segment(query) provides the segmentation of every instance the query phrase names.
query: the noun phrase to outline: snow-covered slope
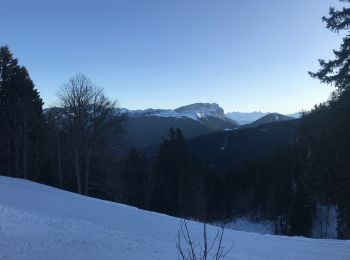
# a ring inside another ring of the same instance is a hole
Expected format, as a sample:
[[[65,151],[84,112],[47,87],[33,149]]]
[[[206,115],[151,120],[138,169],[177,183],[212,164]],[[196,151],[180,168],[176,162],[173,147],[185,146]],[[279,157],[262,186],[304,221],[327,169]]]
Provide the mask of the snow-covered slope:
[[[77,260],[84,259],[177,259],[175,240],[180,221],[179,219],[155,213],[148,212],[127,206],[85,197],[27,181],[12,178],[0,177],[0,259],[72,259]],[[228,247],[234,242],[234,246],[226,259],[286,259],[350,259],[350,241],[324,240],[317,240],[298,237],[284,237],[236,231],[226,230],[224,238],[224,246]],[[189,226],[193,236],[200,236],[202,226],[198,223],[190,222]],[[209,237],[213,237],[216,227],[209,227]]]

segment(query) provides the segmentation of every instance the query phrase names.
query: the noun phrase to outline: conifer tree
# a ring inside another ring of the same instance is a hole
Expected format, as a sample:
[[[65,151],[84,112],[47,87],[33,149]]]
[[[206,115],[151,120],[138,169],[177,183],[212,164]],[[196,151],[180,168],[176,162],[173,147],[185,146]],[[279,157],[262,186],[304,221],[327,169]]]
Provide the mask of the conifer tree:
[[[168,214],[184,216],[189,214],[187,211],[191,208],[187,207],[191,200],[190,192],[192,191],[191,186],[192,186],[191,179],[193,172],[193,168],[192,159],[187,149],[185,141],[180,130],[171,128],[169,132],[168,138],[164,139],[159,149],[155,169],[157,177],[157,186],[155,189],[155,193],[153,203],[153,210],[160,211]]]
[[[350,5],[350,0],[339,0],[346,5],[340,11],[334,8],[330,8],[328,17],[323,17],[323,20],[326,24],[327,28],[334,32],[345,34],[339,49],[333,51],[335,58],[329,61],[319,60],[320,67],[319,71],[309,74],[314,78],[318,79],[323,83],[335,85],[336,90],[331,96],[330,100],[326,103],[316,107],[312,112],[303,118],[301,126],[302,133],[300,140],[304,142],[308,173],[307,179],[315,181],[309,181],[319,192],[327,199],[338,205],[338,233],[340,238],[350,238],[350,204],[347,202],[350,195],[350,136],[349,131],[350,125],[349,121],[350,115]]]
[[[144,206],[144,164],[143,158],[141,153],[134,148],[132,148],[129,153],[127,157],[123,162],[121,167],[122,169],[122,176],[120,185],[122,189],[122,202],[135,206],[140,207],[140,208]]]
[[[0,120],[1,130],[0,144],[2,165],[7,165],[1,170],[11,176],[29,178],[29,168],[36,168],[33,164],[38,161],[34,157],[38,156],[35,146],[38,139],[39,129],[42,123],[42,107],[43,103],[25,67],[19,65],[17,59],[15,59],[7,46],[0,48]]]
[[[337,10],[333,7],[330,8],[329,13],[329,17],[323,17],[322,20],[326,23],[326,27],[332,31],[338,33],[345,32],[346,36],[344,37],[341,45],[340,46],[339,50],[333,50],[335,57],[333,60],[325,61],[327,60],[321,59],[319,61],[321,69],[315,73],[311,72],[310,73],[311,76],[320,80],[321,82],[329,84],[333,84],[339,91],[350,90],[350,30],[349,32],[350,24],[350,9],[348,5],[350,4],[350,0],[339,0],[345,3],[348,7],[344,7],[340,10]]]

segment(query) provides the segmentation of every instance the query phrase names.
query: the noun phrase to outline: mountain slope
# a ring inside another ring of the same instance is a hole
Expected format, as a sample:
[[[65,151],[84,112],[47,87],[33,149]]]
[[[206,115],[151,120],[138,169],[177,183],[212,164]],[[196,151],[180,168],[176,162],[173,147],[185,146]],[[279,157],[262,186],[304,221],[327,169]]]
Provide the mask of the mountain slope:
[[[285,121],[294,120],[295,118],[277,113],[270,113],[266,115],[249,124],[248,124],[241,126],[241,128],[256,127],[265,124],[279,122]]]
[[[121,259],[125,260],[136,259],[177,259],[175,240],[180,223],[179,219],[156,213],[149,212],[123,205],[86,197],[19,179],[0,177],[0,259],[16,260],[33,259],[39,260],[62,259],[73,259],[77,260],[88,259]],[[270,259],[306,259],[310,260],[337,259],[350,259],[350,241],[326,240],[319,240],[297,237],[285,237],[226,230],[224,237],[224,246],[234,245],[226,259]],[[194,237],[199,237],[202,230],[201,224],[189,221],[189,228]],[[208,237],[213,238],[216,228],[210,226],[208,230]]]
[[[271,113],[267,113],[265,112],[257,111],[259,112],[232,112],[226,113],[226,116],[237,122],[240,126],[252,123],[257,120]],[[283,116],[285,116],[297,119],[301,117],[301,113],[300,112],[296,112],[296,113],[284,115],[280,115]],[[276,113],[272,113],[273,114],[278,114]]]
[[[133,118],[128,118],[126,121],[125,127],[128,145],[136,147],[141,148],[158,145],[162,140],[168,133],[170,127],[181,129],[185,137],[189,138],[210,132],[211,130],[207,127],[199,122],[199,121],[186,118],[158,117],[154,116],[145,116],[141,117]]]
[[[217,132],[211,133],[196,137],[188,141],[188,146],[194,156],[201,161],[212,167],[223,169],[230,166],[235,166],[247,159],[253,159],[270,153],[278,146],[292,143],[295,141],[297,128],[298,124],[298,120],[289,120],[280,122],[261,125],[257,127],[244,128],[232,131]]]

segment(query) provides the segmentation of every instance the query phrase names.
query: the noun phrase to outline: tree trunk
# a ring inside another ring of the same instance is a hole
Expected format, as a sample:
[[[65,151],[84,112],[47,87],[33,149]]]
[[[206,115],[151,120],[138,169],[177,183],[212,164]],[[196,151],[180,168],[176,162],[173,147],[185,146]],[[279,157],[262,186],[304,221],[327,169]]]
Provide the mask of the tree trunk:
[[[20,153],[19,146],[19,137],[17,132],[15,133],[14,148],[14,154],[15,170],[15,177],[20,177],[19,174],[19,167],[20,169],[19,165],[20,161],[19,155]]]
[[[8,176],[12,176],[11,171],[11,151],[10,138],[10,134],[8,134],[7,137],[7,162],[8,166],[7,168],[8,172]]]
[[[76,148],[74,152],[75,154],[75,171],[77,187],[77,190],[79,194],[82,194],[81,180],[80,171],[79,158],[79,154]]]
[[[58,140],[58,149],[57,153],[58,159],[57,157],[58,161],[58,169],[59,181],[59,185],[60,189],[63,189],[63,176],[62,169],[61,152],[61,147],[60,140]]]
[[[89,181],[90,165],[90,158],[89,153],[88,153],[85,159],[85,168],[84,189],[84,195],[88,196],[89,188]]]
[[[27,166],[28,148],[28,136],[26,128],[24,131],[23,147],[22,160],[22,164],[23,178],[26,179],[28,178]]]

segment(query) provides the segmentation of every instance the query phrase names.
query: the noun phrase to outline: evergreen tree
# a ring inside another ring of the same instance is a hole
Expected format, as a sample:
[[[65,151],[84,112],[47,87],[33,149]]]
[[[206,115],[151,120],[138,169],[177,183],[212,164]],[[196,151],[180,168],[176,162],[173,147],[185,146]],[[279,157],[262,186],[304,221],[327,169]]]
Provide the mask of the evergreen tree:
[[[15,59],[7,46],[0,48],[0,115],[1,135],[0,139],[1,159],[4,168],[0,170],[12,176],[27,178],[36,176],[29,176],[29,172],[36,172],[38,160],[38,151],[37,146],[39,131],[42,124],[42,101],[25,67],[19,65],[17,59]]]
[[[303,236],[310,237],[314,214],[315,214],[315,209],[313,201],[310,198],[307,192],[298,184],[296,193],[294,197],[293,202],[291,206],[291,211],[289,217],[289,222],[290,226],[289,231],[290,235],[297,236]]]
[[[305,165],[307,165],[306,180],[313,191],[319,191],[318,194],[321,194],[322,199],[338,205],[338,233],[341,238],[348,238],[350,233],[350,205],[347,201],[350,195],[350,135],[349,133],[350,103],[350,13],[349,0],[340,0],[347,6],[338,11],[334,8],[330,8],[329,17],[323,17],[323,21],[326,22],[327,28],[337,33],[342,32],[346,34],[339,49],[334,51],[335,59],[327,61],[320,60],[320,70],[315,73],[310,73],[312,77],[319,79],[322,83],[332,84],[336,87],[336,91],[332,95],[328,102],[317,107],[303,118],[301,128],[299,142],[303,143],[304,151]]]
[[[154,198],[152,204],[152,209],[172,215],[181,216],[185,216],[189,214],[188,212],[191,208],[193,196],[191,196],[192,188],[192,177],[194,172],[193,168],[192,159],[187,149],[185,141],[180,130],[171,128],[169,132],[168,138],[164,139],[159,149],[154,171],[156,172],[157,180],[157,185],[156,185]]]
[[[350,7],[345,7],[341,10],[336,10],[332,6],[329,11],[329,17],[322,17],[323,21],[326,22],[327,28],[334,32],[338,33],[345,30],[346,35],[343,39],[342,45],[341,43],[339,50],[333,50],[334,56],[335,54],[335,59],[327,61],[323,59],[319,59],[320,67],[321,67],[319,71],[315,73],[310,72],[311,76],[318,79],[322,82],[329,84],[333,84],[339,91],[350,90],[350,76],[349,72],[350,66],[350,30],[349,32],[350,24]],[[339,0],[346,4],[350,4],[350,0]]]
[[[127,157],[123,162],[121,168],[122,174],[121,178],[121,182],[120,186],[122,190],[121,193],[122,193],[121,197],[122,202],[135,206],[140,208],[144,206],[144,180],[145,176],[144,169],[144,161],[142,155],[134,148],[132,148],[129,153]]]

